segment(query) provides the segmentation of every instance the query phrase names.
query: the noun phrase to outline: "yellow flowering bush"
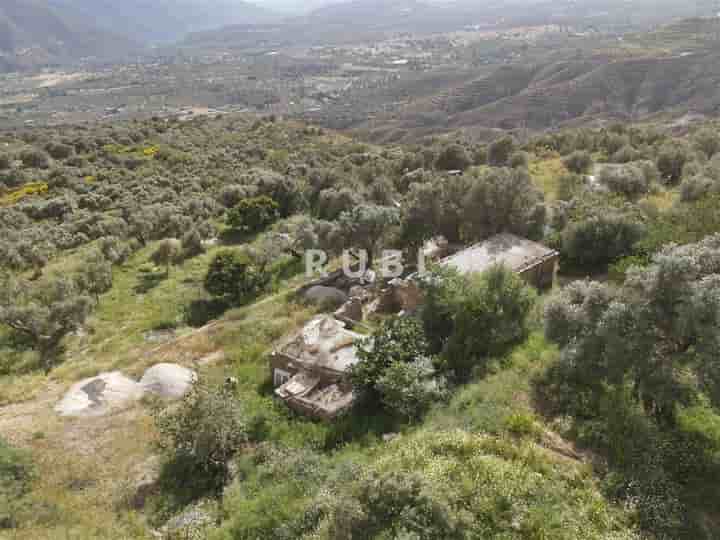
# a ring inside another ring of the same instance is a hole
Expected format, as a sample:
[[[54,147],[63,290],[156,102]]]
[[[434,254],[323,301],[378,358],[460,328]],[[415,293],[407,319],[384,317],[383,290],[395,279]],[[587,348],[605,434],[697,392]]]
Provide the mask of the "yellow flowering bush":
[[[49,188],[48,184],[43,182],[31,182],[16,190],[12,191],[6,195],[0,198],[0,206],[10,206],[19,202],[23,199],[30,196],[45,194]]]

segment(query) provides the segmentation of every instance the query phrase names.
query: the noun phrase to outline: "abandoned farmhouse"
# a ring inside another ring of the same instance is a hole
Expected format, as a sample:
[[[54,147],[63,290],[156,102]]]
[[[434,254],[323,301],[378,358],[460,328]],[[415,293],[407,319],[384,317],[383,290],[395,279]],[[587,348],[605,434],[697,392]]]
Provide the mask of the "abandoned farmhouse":
[[[351,407],[356,398],[346,377],[347,371],[359,361],[357,348],[363,336],[348,329],[345,323],[352,323],[352,319],[339,315],[344,312],[342,308],[335,313],[315,317],[298,333],[284,339],[270,356],[270,368],[276,395],[297,412],[325,420],[332,420]],[[532,285],[540,289],[552,286],[558,266],[559,253],[535,242],[509,234],[500,234],[441,259],[438,264],[455,270],[464,275],[480,273],[499,263],[515,272]],[[383,299],[375,298],[375,304],[392,305],[405,312],[415,312],[422,304],[422,294],[415,278],[411,275],[404,279],[396,279],[381,294]],[[347,304],[357,306],[361,299],[351,294]],[[371,303],[373,295],[363,290],[362,301]],[[362,309],[352,309],[359,313],[362,320]]]

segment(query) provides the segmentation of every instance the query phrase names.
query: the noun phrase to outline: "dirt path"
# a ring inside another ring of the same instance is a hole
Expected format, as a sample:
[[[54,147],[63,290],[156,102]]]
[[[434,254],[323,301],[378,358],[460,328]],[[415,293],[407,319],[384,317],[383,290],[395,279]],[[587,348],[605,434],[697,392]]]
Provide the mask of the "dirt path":
[[[48,427],[48,419],[54,415],[53,408],[62,395],[63,387],[56,383],[49,383],[35,399],[0,407],[0,435],[12,445],[26,447],[33,436],[42,433],[44,428]]]

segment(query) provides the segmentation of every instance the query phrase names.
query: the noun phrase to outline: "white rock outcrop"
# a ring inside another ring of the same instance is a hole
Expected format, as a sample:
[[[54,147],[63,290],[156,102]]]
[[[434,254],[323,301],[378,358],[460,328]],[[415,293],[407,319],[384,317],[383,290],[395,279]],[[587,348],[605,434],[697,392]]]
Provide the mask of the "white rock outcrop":
[[[144,392],[155,394],[168,399],[178,399],[182,397],[190,391],[192,385],[198,377],[193,370],[174,364],[161,363],[150,367],[144,374],[140,382],[140,386]]]
[[[59,403],[55,407],[55,411],[62,416],[75,417],[100,416],[104,415],[115,409],[121,408],[141,398],[144,392],[138,383],[119,372],[100,373],[95,377],[83,380],[72,386]]]

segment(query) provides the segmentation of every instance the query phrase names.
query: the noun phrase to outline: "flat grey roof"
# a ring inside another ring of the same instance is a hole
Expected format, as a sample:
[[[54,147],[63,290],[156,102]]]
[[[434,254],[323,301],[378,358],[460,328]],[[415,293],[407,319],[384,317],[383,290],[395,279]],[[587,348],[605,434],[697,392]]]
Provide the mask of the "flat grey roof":
[[[501,264],[516,272],[521,272],[551,257],[559,255],[556,251],[540,244],[508,233],[503,233],[461,251],[440,261],[441,266],[454,268],[462,274],[479,273],[484,271],[496,264]]]

